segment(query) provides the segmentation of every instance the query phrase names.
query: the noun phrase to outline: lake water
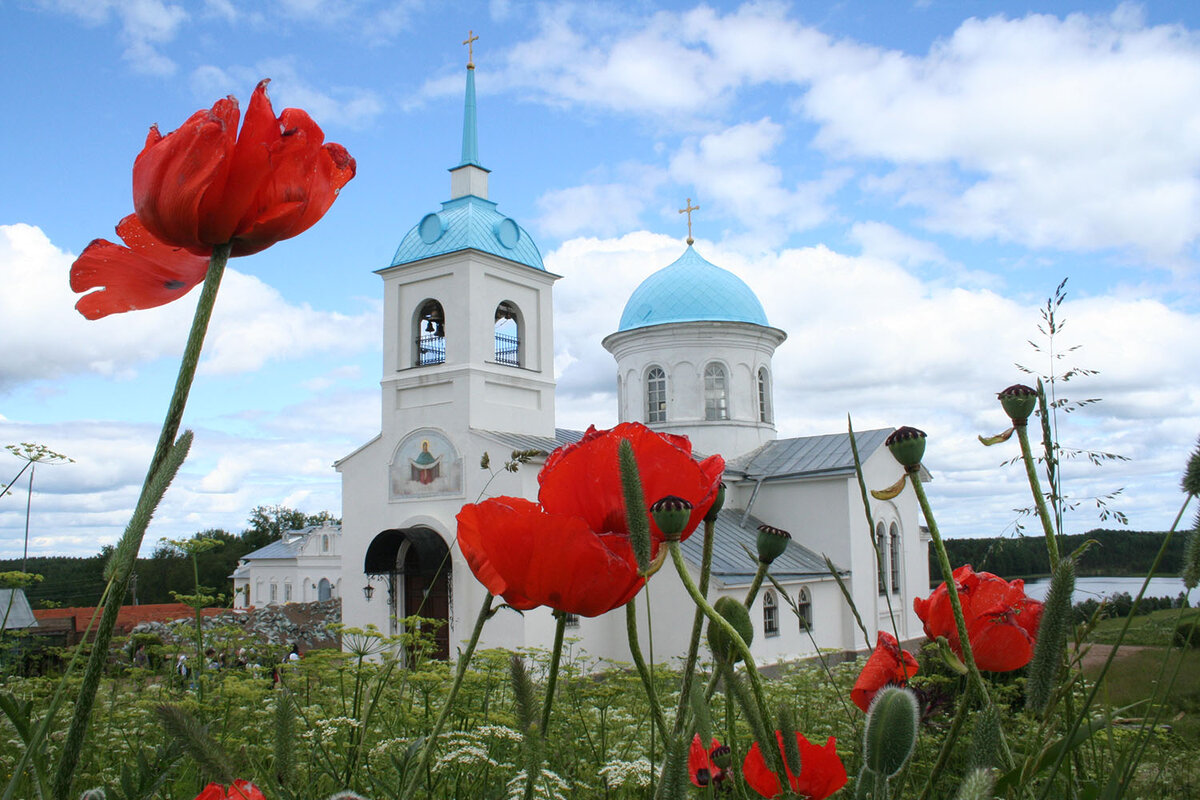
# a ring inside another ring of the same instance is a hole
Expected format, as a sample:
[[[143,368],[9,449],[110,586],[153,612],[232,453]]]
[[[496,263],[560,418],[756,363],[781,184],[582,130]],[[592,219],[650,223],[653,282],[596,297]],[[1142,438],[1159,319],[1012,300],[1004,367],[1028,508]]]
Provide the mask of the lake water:
[[[1111,595],[1126,592],[1132,597],[1136,597],[1145,577],[1078,577],[1072,603],[1082,602],[1090,598],[1098,600]],[[1153,577],[1146,592],[1145,597],[1175,597],[1186,589],[1180,577]],[[1049,590],[1049,577],[1025,582],[1027,596],[1043,601]],[[1189,603],[1194,607],[1200,599],[1200,591],[1194,589],[1188,595]]]

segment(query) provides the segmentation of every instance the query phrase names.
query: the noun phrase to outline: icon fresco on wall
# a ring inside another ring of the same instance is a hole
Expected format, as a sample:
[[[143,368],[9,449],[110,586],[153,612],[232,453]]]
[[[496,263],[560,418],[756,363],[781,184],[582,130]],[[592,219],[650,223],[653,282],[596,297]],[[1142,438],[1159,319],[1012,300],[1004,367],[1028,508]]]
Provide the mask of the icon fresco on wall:
[[[428,429],[423,429],[409,434],[396,449],[390,467],[390,491],[393,499],[410,497],[460,493],[462,489],[462,463],[457,451],[448,439],[442,433]]]

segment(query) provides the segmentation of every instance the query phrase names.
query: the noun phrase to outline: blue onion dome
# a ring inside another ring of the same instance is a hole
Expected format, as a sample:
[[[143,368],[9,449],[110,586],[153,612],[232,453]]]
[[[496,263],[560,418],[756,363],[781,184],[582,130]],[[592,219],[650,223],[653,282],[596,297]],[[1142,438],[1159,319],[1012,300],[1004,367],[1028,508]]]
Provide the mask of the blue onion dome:
[[[398,266],[434,256],[469,249],[481,251],[544,271],[544,266],[538,247],[526,231],[513,220],[496,210],[496,203],[473,195],[467,195],[443,203],[440,211],[428,214],[404,236],[390,265]]]
[[[762,304],[747,284],[730,272],[714,265],[702,257],[689,245],[684,254],[670,265],[652,274],[634,291],[626,305],[619,324],[619,331],[677,322],[715,321],[745,322],[769,327]]]

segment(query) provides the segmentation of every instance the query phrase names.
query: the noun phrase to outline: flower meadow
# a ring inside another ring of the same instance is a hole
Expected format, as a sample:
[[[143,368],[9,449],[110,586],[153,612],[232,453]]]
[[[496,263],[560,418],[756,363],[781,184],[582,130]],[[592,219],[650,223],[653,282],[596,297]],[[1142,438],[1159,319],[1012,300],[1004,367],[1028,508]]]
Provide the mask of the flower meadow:
[[[263,81],[255,90],[240,129],[238,101],[226,97],[165,136],[153,127],[133,168],[134,212],[116,226],[122,245],[97,239],[83,251],[70,273],[80,313],[91,319],[168,303],[203,285],[177,383],[137,507],[106,571],[110,589],[89,643],[70,651],[61,676],[2,679],[0,759],[6,776],[2,798],[264,800],[271,798],[808,798],[1060,798],[1189,797],[1197,793],[1196,747],[1161,725],[1162,705],[1113,709],[1099,693],[1132,616],[1097,676],[1085,677],[1081,662],[1098,615],[1080,625],[1071,613],[1075,553],[1060,553],[1053,410],[1043,386],[1012,385],[997,396],[1012,427],[982,444],[1001,447],[1016,437],[1054,577],[1045,604],[1026,597],[1023,583],[950,562],[920,476],[928,438],[917,428],[901,426],[886,441],[905,476],[891,487],[860,486],[869,533],[873,502],[916,493],[943,581],[914,604],[928,640],[912,653],[888,630],[861,632],[876,648],[859,660],[836,664],[824,653],[812,663],[763,667],[752,659],[749,611],[790,534],[766,525],[759,531],[754,580],[744,601],[708,598],[709,570],[724,464],[719,454],[697,461],[687,440],[630,423],[595,431],[549,455],[540,473],[538,501],[500,496],[464,506],[458,517],[458,544],[473,574],[488,590],[470,636],[451,664],[432,659],[430,625],[402,638],[345,628],[340,651],[318,651],[270,670],[251,665],[184,676],[133,659],[130,644],[112,640],[116,614],[150,518],[187,454],[192,433],[178,431],[226,260],[260,251],[317,223],[355,173],[355,161],[301,110],[274,115]],[[638,597],[649,580],[680,581],[692,598],[691,637],[686,657],[665,664],[646,660],[638,636]],[[503,605],[519,611],[548,606],[558,620],[550,651],[476,651],[481,632]],[[565,636],[567,616],[624,613],[632,663],[597,662]],[[195,647],[262,647],[225,631],[205,635],[196,624]],[[1179,520],[1200,488],[1200,449],[1186,466]],[[704,556],[697,576],[685,564],[678,545],[689,536],[703,537]],[[1200,581],[1200,544],[1193,533],[1184,577],[1190,587]],[[1159,684],[1169,687],[1184,662],[1165,651]],[[1031,443],[1029,420],[1040,419],[1040,461]],[[279,653],[260,653],[259,664],[280,663]],[[777,583],[784,604],[800,611]]]

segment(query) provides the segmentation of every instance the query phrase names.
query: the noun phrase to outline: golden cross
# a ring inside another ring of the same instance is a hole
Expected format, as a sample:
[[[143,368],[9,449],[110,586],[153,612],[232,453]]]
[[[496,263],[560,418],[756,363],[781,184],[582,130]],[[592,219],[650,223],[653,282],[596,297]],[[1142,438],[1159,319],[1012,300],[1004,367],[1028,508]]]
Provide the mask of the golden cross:
[[[699,206],[692,206],[690,196],[687,200],[687,208],[679,210],[679,213],[686,213],[688,220],[688,233],[687,244],[691,246],[694,242],[692,236],[692,225],[691,212],[701,209]]]
[[[468,46],[469,50],[467,69],[474,69],[473,58],[473,42],[479,40],[478,36],[473,34],[473,30],[469,30],[468,38],[461,43]]]

